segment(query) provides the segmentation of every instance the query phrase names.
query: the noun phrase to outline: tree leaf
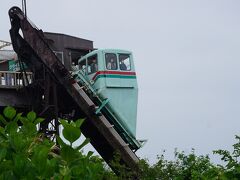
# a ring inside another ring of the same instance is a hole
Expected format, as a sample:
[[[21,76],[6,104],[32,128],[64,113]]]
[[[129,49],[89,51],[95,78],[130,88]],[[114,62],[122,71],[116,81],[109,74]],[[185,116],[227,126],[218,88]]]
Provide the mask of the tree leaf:
[[[64,138],[70,142],[72,144],[74,142],[80,137],[81,133],[80,129],[72,126],[70,125],[66,125],[68,126],[65,126],[63,130],[63,134]]]
[[[2,161],[5,157],[7,153],[7,149],[5,148],[0,148],[0,162],[2,162]]]
[[[18,154],[16,154],[13,156],[14,166],[14,171],[18,176],[22,176],[21,175],[26,173],[26,169],[25,167],[27,163],[29,163],[28,159],[21,154],[22,155]]]
[[[14,122],[18,122],[18,121],[22,115],[22,113],[18,113],[14,119]]]
[[[57,136],[57,141],[58,143],[61,147],[66,146],[67,146],[59,136]]]
[[[89,151],[87,154],[87,158],[91,158],[89,157],[92,156],[94,152],[93,151]]]
[[[12,135],[10,138],[10,142],[11,148],[15,150],[17,152],[21,152],[25,150],[28,146],[31,142],[28,144],[28,141],[22,137],[24,137],[25,136],[18,134],[14,134],[16,135]]]
[[[16,110],[12,107],[8,106],[4,108],[3,112],[4,116],[8,118],[10,120],[11,120],[15,117],[16,113]]]
[[[76,151],[70,146],[63,146],[61,150],[60,156],[61,155],[63,159],[64,160],[69,163],[74,160],[75,160],[76,156]]]
[[[46,119],[42,118],[38,118],[34,120],[34,124],[36,125],[44,121]]]
[[[6,131],[10,134],[16,133],[18,129],[18,124],[16,122],[12,121],[13,122],[9,122],[6,127]]]
[[[85,119],[79,119],[75,122],[76,126],[76,127],[80,128]]]
[[[1,166],[0,165],[1,170],[2,171],[7,170],[11,170],[13,166],[13,162],[11,160],[7,160],[0,163],[2,164],[0,164]]]
[[[71,121],[70,124],[70,126],[76,127],[76,126],[75,122]]]
[[[69,125],[67,121],[63,119],[61,119],[60,122],[63,126],[64,127]]]
[[[1,121],[3,125],[7,125],[7,123],[8,123],[4,117],[0,114],[0,121]]]
[[[21,129],[24,134],[28,136],[36,135],[37,134],[37,130],[36,125],[31,122],[27,121],[26,123],[26,120],[23,124],[22,128]]]
[[[48,154],[50,150],[51,149],[46,146],[42,145],[39,145],[35,147],[34,150],[33,154],[32,161],[40,174],[42,174],[42,172],[44,172],[46,167]]]
[[[36,119],[36,113],[32,111],[27,114],[27,119],[32,122]]]
[[[44,175],[45,173],[45,178],[48,179],[54,179],[50,177],[53,177],[54,174],[56,174],[55,171],[55,167],[57,167],[57,159],[53,158],[54,159],[47,159],[47,163],[46,166],[45,171]]]
[[[0,135],[3,139],[7,139],[7,134],[6,136],[5,129],[4,128],[0,126]]]
[[[28,119],[25,117],[19,117],[19,120],[23,123],[21,124],[25,124],[28,123]]]

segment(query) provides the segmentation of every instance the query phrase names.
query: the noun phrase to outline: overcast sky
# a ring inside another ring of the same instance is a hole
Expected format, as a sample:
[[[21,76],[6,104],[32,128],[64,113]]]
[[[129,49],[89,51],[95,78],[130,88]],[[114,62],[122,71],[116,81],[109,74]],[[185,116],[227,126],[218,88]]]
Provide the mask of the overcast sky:
[[[76,0],[41,0],[41,1],[27,1],[28,17],[43,31],[57,32],[93,40],[95,48],[119,48],[133,51],[139,88],[138,118],[137,135],[138,139],[148,139],[147,144],[136,153],[141,157],[148,158],[153,163],[156,156],[166,149],[166,157],[172,159],[174,148],[190,152],[191,148],[195,148],[197,154],[212,154],[212,150],[221,148],[231,150],[231,146],[234,142],[234,136],[240,133],[240,98],[239,94],[240,90],[240,34],[240,0],[123,0],[119,1],[109,0],[90,0],[86,1]],[[21,5],[21,0],[0,0],[0,40],[10,40],[8,31],[10,27],[8,15],[8,9],[12,6]],[[215,156],[210,156],[216,161]]]

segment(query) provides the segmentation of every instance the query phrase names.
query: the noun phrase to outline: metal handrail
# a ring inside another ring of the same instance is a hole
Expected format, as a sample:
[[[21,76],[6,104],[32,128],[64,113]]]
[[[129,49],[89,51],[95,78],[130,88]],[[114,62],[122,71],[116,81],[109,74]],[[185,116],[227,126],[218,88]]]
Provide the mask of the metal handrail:
[[[23,86],[25,81],[26,84],[27,80],[31,84],[33,80],[33,76],[32,72],[26,72],[26,74],[21,72],[5,71],[0,71],[0,86],[6,86],[10,87]]]

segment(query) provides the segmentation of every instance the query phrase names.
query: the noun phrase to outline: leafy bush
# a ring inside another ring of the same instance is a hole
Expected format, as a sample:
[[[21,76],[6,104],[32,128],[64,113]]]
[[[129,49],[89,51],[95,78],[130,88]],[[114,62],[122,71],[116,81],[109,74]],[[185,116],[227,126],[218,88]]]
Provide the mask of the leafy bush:
[[[240,155],[240,137],[236,135],[237,144],[236,142],[233,146],[234,149],[232,153],[226,150],[219,150],[213,151],[214,154],[222,156],[223,164],[227,165],[216,165],[210,161],[209,155],[203,156],[197,156],[193,149],[191,153],[186,155],[185,152],[181,152],[175,151],[175,160],[171,161],[165,160],[164,155],[158,156],[158,162],[150,166],[147,160],[141,160],[139,165],[142,173],[141,173],[140,177],[145,180],[160,179],[167,180],[171,179],[178,180],[200,180],[198,179],[206,180],[210,179],[217,180],[236,180],[240,179],[240,163],[239,159]]]
[[[81,132],[80,128],[84,120],[71,121],[59,120],[63,128],[62,132],[65,142],[61,137],[57,137],[58,146],[47,138],[37,130],[37,125],[45,120],[42,118],[38,118],[34,112],[30,112],[25,116],[21,113],[17,113],[15,109],[11,107],[6,107],[3,112],[3,115],[0,114],[0,179],[52,179],[56,180],[85,179],[103,179],[107,180],[130,179],[129,169],[119,163],[120,157],[116,154],[115,160],[111,164],[119,170],[119,175],[117,176],[107,167],[103,160],[97,156],[93,156],[93,152],[88,152],[85,156],[82,152],[82,148],[89,143],[89,139],[85,139],[79,146],[73,148],[73,143],[81,137]],[[147,160],[140,160],[139,165],[140,173],[138,178],[145,180],[159,179],[168,180],[180,180],[197,179],[206,180],[210,179],[217,180],[240,179],[240,164],[239,160],[240,154],[240,137],[236,136],[237,141],[233,146],[233,152],[222,150],[213,151],[214,154],[220,155],[224,165],[216,165],[211,162],[209,156],[197,156],[193,150],[189,155],[184,152],[175,151],[175,159],[171,161],[165,159],[164,154],[157,157],[157,162],[151,166]]]
[[[46,138],[45,136],[37,131],[37,125],[45,119],[41,118],[37,118],[35,112],[30,112],[24,117],[21,112],[17,114],[15,109],[11,107],[6,107],[3,112],[3,115],[0,115],[0,179],[54,179],[58,180],[62,179],[66,180],[71,179],[102,179],[106,177],[111,173],[105,170],[102,159],[96,156],[92,156],[93,152],[88,152],[87,155],[83,155],[80,150],[90,141],[87,139],[80,145],[76,147],[73,147],[73,142],[80,138],[81,134],[80,127],[83,122],[82,118],[75,122],[71,121],[69,124],[65,119],[60,121],[63,126],[63,136],[69,143],[65,143],[60,137],[57,137],[57,141],[60,146],[56,146],[55,143]]]
[[[235,138],[237,141],[233,146],[233,151],[232,153],[226,150],[217,150],[212,152],[215,154],[217,154],[222,156],[221,160],[223,160],[226,165],[224,166],[220,166],[222,170],[222,177],[224,177],[226,179],[240,179],[240,159],[239,161],[240,155],[240,136],[237,136],[236,134]]]

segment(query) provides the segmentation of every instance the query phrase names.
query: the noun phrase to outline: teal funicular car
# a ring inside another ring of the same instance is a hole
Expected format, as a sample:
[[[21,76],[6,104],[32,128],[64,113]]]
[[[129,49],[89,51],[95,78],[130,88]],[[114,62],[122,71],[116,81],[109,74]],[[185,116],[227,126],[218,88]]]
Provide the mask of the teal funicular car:
[[[133,150],[137,150],[142,146],[142,142],[136,140],[136,126],[137,112],[138,90],[137,82],[134,64],[132,54],[130,51],[114,49],[105,49],[101,50],[95,50],[84,56],[78,61],[79,69],[78,74],[84,77],[84,78],[97,96],[101,99],[101,104],[99,104],[102,113],[107,116],[118,132],[121,136],[130,146]]]

